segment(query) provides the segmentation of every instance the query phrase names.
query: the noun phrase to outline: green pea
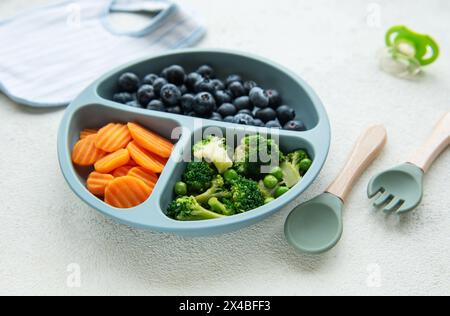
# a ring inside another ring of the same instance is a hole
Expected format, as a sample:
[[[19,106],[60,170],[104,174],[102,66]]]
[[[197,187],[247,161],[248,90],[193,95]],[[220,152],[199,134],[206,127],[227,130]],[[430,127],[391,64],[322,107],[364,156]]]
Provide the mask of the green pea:
[[[276,198],[270,197],[269,197],[265,199],[264,204],[268,204],[276,200],[274,199]]]
[[[280,181],[283,179],[283,172],[281,168],[280,167],[276,167],[273,169],[272,170],[270,174],[275,177]]]
[[[175,186],[174,190],[177,196],[183,196],[187,195],[188,190],[187,187],[186,183],[180,181],[175,184]]]
[[[239,177],[238,173],[234,170],[232,169],[228,169],[224,174],[224,178],[227,182],[231,182],[235,180]]]
[[[266,188],[270,189],[274,189],[277,185],[279,181],[278,180],[275,176],[271,175],[267,175],[264,179],[264,184]]]
[[[307,159],[303,159],[300,163],[300,167],[299,168],[301,173],[304,174],[309,170],[312,165],[312,161],[310,159],[306,158]]]
[[[275,197],[278,198],[280,197],[289,191],[289,188],[285,186],[282,186],[278,188],[275,192]]]

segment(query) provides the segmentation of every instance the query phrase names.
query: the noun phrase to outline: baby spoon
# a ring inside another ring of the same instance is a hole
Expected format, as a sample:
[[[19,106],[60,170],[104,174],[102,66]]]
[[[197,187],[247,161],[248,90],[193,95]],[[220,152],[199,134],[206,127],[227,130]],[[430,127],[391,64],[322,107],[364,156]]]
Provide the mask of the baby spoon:
[[[355,182],[381,152],[387,141],[387,133],[384,126],[376,125],[367,129],[359,139],[346,165],[339,176],[325,193],[297,207],[291,212],[286,221],[285,228],[285,235],[289,243],[297,249],[302,252],[313,254],[319,254],[327,251],[333,248],[339,241],[342,235],[343,229],[343,224],[342,215],[345,202]]]

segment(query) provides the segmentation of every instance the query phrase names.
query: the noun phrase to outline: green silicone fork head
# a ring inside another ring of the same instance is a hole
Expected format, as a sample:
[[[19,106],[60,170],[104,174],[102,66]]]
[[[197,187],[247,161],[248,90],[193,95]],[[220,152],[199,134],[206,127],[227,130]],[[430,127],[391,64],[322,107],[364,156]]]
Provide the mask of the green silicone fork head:
[[[373,198],[378,194],[380,194],[374,203],[374,206],[381,208],[387,213],[395,212],[399,214],[408,212],[416,208],[421,202],[423,195],[423,186],[424,172],[418,167],[409,163],[404,164],[386,171],[374,177],[370,182],[368,188],[368,194],[369,198]]]

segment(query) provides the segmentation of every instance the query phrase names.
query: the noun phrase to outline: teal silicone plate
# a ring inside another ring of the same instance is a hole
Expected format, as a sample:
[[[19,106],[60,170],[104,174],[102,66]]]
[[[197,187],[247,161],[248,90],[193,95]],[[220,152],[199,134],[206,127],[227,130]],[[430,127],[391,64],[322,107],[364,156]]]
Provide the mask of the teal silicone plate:
[[[182,50],[138,61],[118,68],[99,79],[86,89],[67,109],[61,124],[58,137],[58,155],[62,172],[72,190],[85,202],[102,213],[124,224],[139,228],[162,232],[167,232],[190,236],[199,236],[226,233],[254,224],[279,210],[292,201],[308,188],[320,172],[326,160],[330,144],[330,127],[328,117],[322,103],[310,87],[300,78],[288,70],[270,61],[243,53],[220,50]],[[314,159],[312,167],[299,184],[274,202],[249,212],[223,219],[194,222],[178,222],[166,216],[165,211],[173,197],[173,185],[180,179],[185,167],[182,156],[190,153],[190,147],[195,134],[201,132],[209,127],[219,127],[224,133],[229,132],[244,134],[260,132],[272,135],[272,131],[265,128],[253,128],[221,122],[196,119],[184,116],[133,108],[110,101],[115,90],[118,77],[126,71],[132,71],[142,76],[148,73],[158,73],[164,68],[172,64],[180,64],[189,71],[193,71],[200,65],[206,63],[211,65],[216,69],[218,77],[223,78],[232,73],[237,73],[246,78],[257,81],[264,87],[277,89],[283,97],[284,102],[295,108],[298,117],[304,121],[308,129],[306,132],[279,131],[280,147],[284,152],[306,147]],[[97,128],[111,122],[131,122],[137,122],[171,140],[173,128],[182,127],[183,132],[176,144],[174,151],[151,196],[146,202],[132,209],[117,209],[108,205],[88,192],[85,186],[85,180],[91,169],[75,167],[71,161],[71,150],[78,139],[80,131],[86,128]]]

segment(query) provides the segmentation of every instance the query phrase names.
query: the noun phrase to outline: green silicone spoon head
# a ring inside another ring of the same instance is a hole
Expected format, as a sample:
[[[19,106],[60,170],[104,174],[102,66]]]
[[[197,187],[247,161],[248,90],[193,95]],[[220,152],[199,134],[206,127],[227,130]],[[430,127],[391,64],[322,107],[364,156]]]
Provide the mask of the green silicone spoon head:
[[[288,241],[293,247],[304,253],[313,254],[321,254],[333,248],[341,238],[343,230],[343,223],[342,216],[344,203],[341,199],[330,193],[325,193],[299,206],[291,212],[286,221],[285,228],[285,234]]]
[[[422,200],[423,196],[423,186],[424,172],[418,167],[410,163],[406,163],[383,172],[372,178],[368,186],[368,194],[369,198],[373,198],[378,195],[378,196],[374,201],[374,207],[381,208],[387,213],[395,212],[398,214],[409,212],[416,208]]]

